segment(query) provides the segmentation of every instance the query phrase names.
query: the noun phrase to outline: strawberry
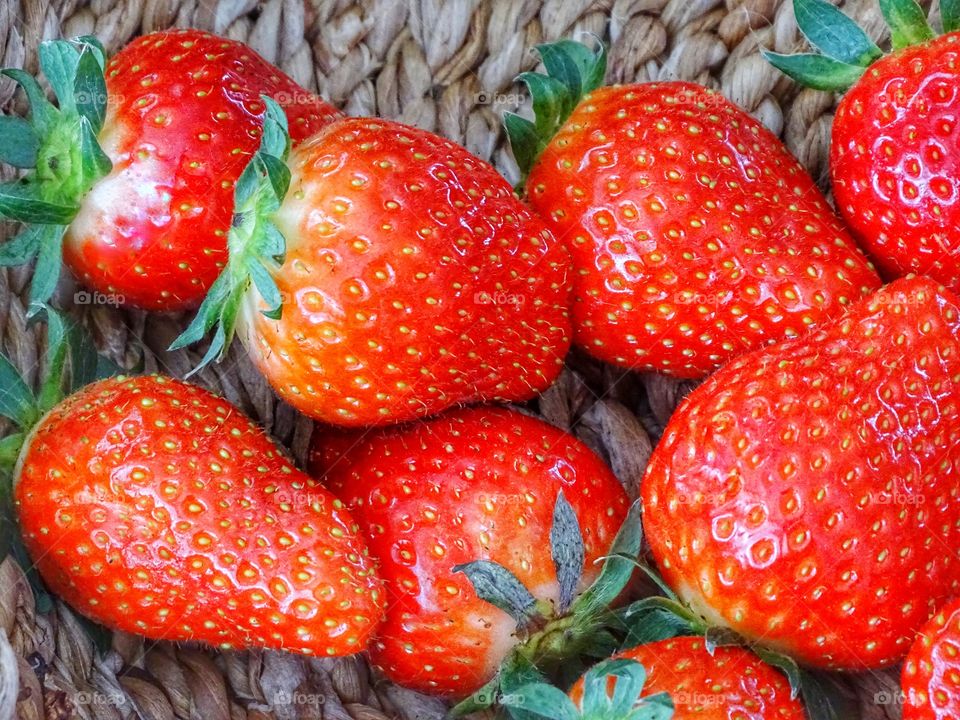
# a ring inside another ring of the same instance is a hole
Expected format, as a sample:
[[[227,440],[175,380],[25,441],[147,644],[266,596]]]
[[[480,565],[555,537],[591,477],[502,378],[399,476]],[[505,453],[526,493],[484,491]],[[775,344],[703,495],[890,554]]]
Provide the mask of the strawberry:
[[[261,95],[271,96],[287,109],[294,139],[307,137],[340,113],[304,89],[243,44],[196,30],[172,30],[138,37],[105,64],[103,50],[93,37],[45,42],[40,49],[41,66],[57,96],[59,109],[47,102],[34,79],[19,69],[3,71],[23,86],[31,102],[31,122],[9,117],[1,119],[0,160],[32,170],[24,179],[0,185],[0,215],[32,224],[0,251],[0,264],[18,264],[38,257],[31,299],[42,301],[49,297],[59,276],[61,256],[71,270],[87,285],[122,302],[153,310],[173,310],[198,305],[226,262],[234,183],[259,144],[264,106]]]
[[[434,414],[456,404],[488,400],[526,400],[549,386],[559,372],[569,345],[568,292],[569,258],[540,220],[514,197],[508,184],[488,165],[453,143],[427,132],[385,120],[341,119],[296,147],[288,162],[283,113],[276,110],[262,149],[239,182],[235,202],[238,219],[230,233],[231,259],[188,330],[173,345],[174,349],[198,340],[213,327],[217,328],[203,364],[220,355],[237,330],[255,363],[280,396],[306,415],[330,423],[353,426],[389,423]]]
[[[587,640],[596,629],[589,623],[579,625],[567,609],[587,600],[573,600],[598,574],[597,560],[607,552],[629,509],[625,492],[610,470],[581,442],[544,422],[508,409],[485,407],[454,411],[425,422],[367,432],[322,430],[312,440],[311,471],[342,497],[362,528],[386,585],[389,600],[386,618],[369,650],[371,660],[396,683],[434,694],[463,698],[492,679],[500,665],[519,642],[524,659],[547,663],[561,638],[570,647]],[[505,588],[506,599],[490,600],[490,584]],[[543,546],[550,537],[554,563]],[[564,548],[565,561],[558,558],[558,547]]]
[[[668,584],[711,624],[724,626],[814,667],[837,669],[877,668],[897,662],[906,652],[912,637],[941,601],[957,588],[957,560],[953,551],[960,539],[960,506],[953,468],[960,460],[960,320],[957,298],[931,280],[913,277],[896,282],[870,296],[815,333],[745,355],[723,368],[690,394],[671,419],[642,480],[643,524],[653,554]]]
[[[662,693],[670,697],[674,707],[673,720],[804,720],[806,716],[803,706],[794,696],[787,678],[747,649],[734,646],[724,646],[708,649],[704,638],[687,636],[664,640],[635,647],[618,654],[615,658],[635,661],[645,667],[646,675],[642,698]],[[584,697],[585,683],[582,678],[570,691],[570,697],[577,706],[587,706]],[[590,689],[596,692],[600,685]]]
[[[14,476],[14,501],[27,550],[50,588],[83,614],[109,627],[158,639],[202,642],[223,647],[270,647],[323,656],[355,653],[362,649],[382,616],[382,589],[354,520],[335,497],[293,466],[266,434],[229,403],[200,388],[161,375],[98,380],[58,403],[29,430]]]
[[[901,683],[904,697],[903,720],[952,720],[960,716],[960,600],[953,600],[942,608],[926,625],[915,640],[903,665]]]
[[[802,32],[821,53],[788,55],[766,52],[766,58],[792,78],[811,87],[845,93],[836,109],[831,134],[830,171],[838,208],[855,235],[886,276],[896,277],[913,272],[931,276],[955,291],[960,289],[957,261],[960,256],[960,163],[955,152],[956,107],[960,81],[960,14],[955,3],[944,3],[946,10],[941,13],[946,34],[936,38],[915,0],[884,0],[879,5],[891,29],[893,50],[885,55],[861,28],[826,0],[795,0],[795,13]]]
[[[605,52],[594,54],[578,43],[564,41],[538,47],[548,74],[523,73],[533,99],[535,122],[508,114],[506,123],[516,159],[524,176],[527,199],[570,250],[574,266],[573,342],[603,361],[626,367],[663,372],[682,378],[701,378],[738,354],[784,338],[796,337],[841,312],[845,306],[880,285],[877,277],[799,163],[767,129],[714,91],[685,81],[599,87],[605,71]]]

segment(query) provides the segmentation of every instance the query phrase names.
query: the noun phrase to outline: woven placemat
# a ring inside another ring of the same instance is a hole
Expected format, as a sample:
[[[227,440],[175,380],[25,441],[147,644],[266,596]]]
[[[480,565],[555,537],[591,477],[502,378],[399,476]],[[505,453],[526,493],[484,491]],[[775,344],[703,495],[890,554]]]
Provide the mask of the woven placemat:
[[[537,62],[530,47],[542,41],[590,33],[610,43],[608,82],[690,79],[718,89],[779,134],[824,188],[833,95],[797,87],[768,65],[757,52],[761,46],[787,53],[801,44],[789,1],[767,0],[319,0],[0,0],[0,63],[36,72],[38,42],[54,37],[94,34],[113,52],[138,34],[173,26],[194,26],[246,42],[306,87],[317,91],[352,115],[380,115],[440,132],[494,163],[512,182],[518,176],[500,125],[500,113],[526,101],[525,93],[511,79]],[[110,650],[100,654],[66,606],[40,616],[22,572],[9,560],[0,565],[0,718],[201,718],[205,720],[291,718],[435,720],[444,714],[444,703],[397,688],[371,672],[362,658],[310,660],[275,652],[222,653],[117,635]],[[547,420],[574,433],[602,455],[633,494],[654,442],[687,385],[666,379],[607,368],[574,354],[560,381],[539,400],[538,410]],[[76,304],[76,286],[65,277],[54,302],[88,324],[102,350],[119,363],[183,376],[198,358],[188,352],[169,353],[165,349],[184,325],[184,317],[151,315],[114,307]],[[205,371],[196,379],[239,405],[302,459],[312,426],[279,401],[236,347],[223,363]],[[0,348],[31,378],[43,351],[43,330],[26,326],[25,309],[28,269],[0,270]],[[865,720],[899,717],[895,671],[850,678]],[[846,0],[840,6],[881,42],[886,31],[874,0]],[[11,82],[0,82],[0,110],[21,110]],[[0,239],[9,236],[14,227],[0,227]]]

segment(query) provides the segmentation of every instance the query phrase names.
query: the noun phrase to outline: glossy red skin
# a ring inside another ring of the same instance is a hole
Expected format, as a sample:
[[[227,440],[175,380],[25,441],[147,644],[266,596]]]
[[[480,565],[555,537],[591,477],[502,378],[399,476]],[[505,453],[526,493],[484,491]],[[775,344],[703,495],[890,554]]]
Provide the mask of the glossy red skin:
[[[389,599],[386,619],[369,649],[370,658],[395,682],[424,692],[459,697],[479,689],[490,678],[515,642],[515,623],[508,615],[478,598],[465,575],[450,572],[456,564],[487,558],[507,566],[539,599],[557,601],[556,577],[549,549],[549,536],[557,494],[561,488],[577,514],[584,537],[586,560],[583,587],[597,575],[593,562],[607,551],[627,512],[628,501],[623,488],[603,462],[578,440],[539,420],[501,407],[458,410],[418,424],[361,433],[319,430],[312,441],[312,472],[343,498],[366,533],[371,554],[377,558]]]
[[[743,635],[775,647],[812,666],[851,670],[886,666],[903,658],[916,632],[956,586],[960,514],[955,468],[960,462],[960,328],[956,297],[925,278],[900,279],[852,308],[846,315],[807,337],[760,350],[733,361],[696,389],[676,411],[652,457],[642,484],[644,528],[654,556],[670,586],[712,622],[728,625]]]
[[[333,495],[290,463],[264,432],[229,403],[198,387],[158,375],[105,380],[89,386],[62,402],[37,426],[22,457],[15,488],[15,501],[26,546],[48,586],[78,611],[111,628],[162,640],[195,641],[225,647],[267,647],[320,656],[352,654],[362,649],[382,616],[383,590],[354,520]]]
[[[709,653],[701,637],[678,637],[632,648],[615,656],[634,660],[642,664],[647,672],[642,697],[664,692],[672,697],[674,704],[673,720],[805,720],[806,714],[800,701],[791,697],[791,688],[786,677],[746,649],[733,646],[719,646]],[[576,704],[581,702],[584,682],[581,678],[569,693]]]
[[[273,219],[287,240],[286,261],[274,277],[286,301],[279,321],[254,311],[260,295],[252,284],[237,328],[256,364],[278,394],[304,414],[329,423],[350,426],[384,424],[434,414],[455,405],[490,400],[525,400],[548,388],[560,371],[569,345],[569,256],[536,216],[514,196],[510,187],[493,168],[456,144],[425,131],[382,120],[343,119],[296,147],[288,163],[293,174],[289,193]]]
[[[195,30],[174,30],[154,33],[136,39],[108,61],[106,72],[108,96],[107,117],[99,139],[114,168],[84,199],[79,214],[70,227],[64,245],[64,261],[85,284],[102,293],[122,296],[117,301],[152,310],[175,310],[198,305],[227,260],[226,235],[233,215],[233,185],[259,144],[263,110],[262,95],[270,96],[286,109],[293,141],[310,136],[341,113],[307,91],[244,44]]]
[[[896,51],[874,63],[840,101],[833,123],[830,168],[838,208],[861,244],[884,274],[894,278],[912,272],[931,276],[955,291],[960,290],[960,167],[957,145],[957,104],[960,100],[960,33],[953,32],[916,46]]]
[[[942,608],[925,626],[913,644],[902,668],[901,683],[904,696],[903,720],[954,720],[960,716],[960,601],[954,600]]]
[[[703,377],[733,357],[766,344],[805,333],[879,285],[878,278],[800,164],[768,130],[719,94],[690,82],[667,82],[601,88],[586,96],[542,153],[525,184],[529,201],[571,252],[574,265],[574,342],[601,360],[625,367],[662,372],[685,378]]]

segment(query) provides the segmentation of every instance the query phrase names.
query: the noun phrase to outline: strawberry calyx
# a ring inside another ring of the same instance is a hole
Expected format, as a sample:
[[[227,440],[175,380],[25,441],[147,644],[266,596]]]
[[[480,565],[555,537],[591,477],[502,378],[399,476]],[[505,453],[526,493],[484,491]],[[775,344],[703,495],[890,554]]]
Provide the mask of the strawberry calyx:
[[[237,320],[250,284],[254,285],[266,307],[260,311],[267,317],[279,320],[282,310],[282,297],[272,273],[283,264],[287,242],[270,217],[280,207],[289,187],[291,174],[286,164],[291,145],[286,114],[272,98],[261,96],[265,106],[264,121],[260,147],[237,180],[234,195],[234,214],[227,241],[229,256],[226,266],[212,286],[191,323],[171,345],[170,350],[180,349],[199,341],[215,328],[208,349],[200,362],[187,376],[194,374],[212,361],[220,359],[228,348],[235,334]]]
[[[516,620],[518,643],[504,661],[495,677],[479,690],[453,708],[449,716],[458,717],[500,704],[503,698],[524,685],[541,682],[547,678],[563,683],[570,683],[584,670],[584,660],[608,657],[619,645],[609,628],[620,623],[610,607],[625,588],[632,575],[641,547],[640,509],[638,501],[630,508],[595,581],[576,598],[575,594],[583,576],[585,554],[582,534],[574,511],[561,491],[555,504],[550,538],[551,552],[559,590],[557,603],[538,600],[506,567],[487,560],[479,560],[454,567],[454,572],[463,572],[473,585],[478,597],[505,611]]]
[[[619,658],[605,660],[592,667],[584,676],[584,691],[579,703],[575,703],[568,695],[556,687],[544,682],[526,683],[502,698],[501,705],[515,718],[543,717],[552,720],[669,720],[674,715],[674,703],[668,692],[641,697],[647,676],[644,666],[635,660]]]
[[[43,41],[39,49],[40,66],[57,100],[56,106],[47,99],[37,80],[23,70],[10,68],[0,71],[21,86],[30,104],[29,120],[11,116],[0,116],[0,161],[27,171],[21,178],[0,184],[0,217],[24,223],[25,227],[18,235],[0,247],[0,266],[15,266],[37,259],[30,294],[31,309],[37,308],[51,297],[60,274],[63,237],[69,224],[77,213],[84,197],[98,180],[111,171],[112,163],[102,149],[97,138],[106,117],[107,92],[104,74],[105,54],[102,45],[91,35],[68,40]]]
[[[17,478],[20,459],[29,443],[33,430],[53,407],[77,390],[93,381],[117,374],[119,367],[97,353],[91,337],[77,323],[70,323],[58,312],[46,305],[40,304],[33,307],[32,318],[37,319],[45,315],[47,330],[46,352],[39,380],[31,383],[5,355],[0,355],[0,415],[12,423],[15,429],[0,440],[0,560],[11,554],[23,568],[33,589],[39,611],[44,612],[52,606],[52,601],[28,556],[19,534],[13,506],[12,490]]]
[[[803,35],[818,52],[783,54],[761,49],[765,59],[792,79],[805,86],[826,91],[844,91],[858,81],[866,69],[885,54],[861,27],[826,0],[794,0],[794,9],[797,23]],[[885,20],[891,31],[892,49],[897,50],[931,40],[936,36],[916,0],[878,0]],[[941,14],[944,33],[960,29],[960,0],[941,0]]]
[[[536,46],[547,73],[523,72],[515,78],[526,85],[531,97],[534,117],[532,121],[514,113],[504,113],[504,124],[515,159],[521,172],[521,181],[517,187],[522,187],[528,174],[545,148],[583,98],[602,84],[606,70],[606,47],[600,42],[594,52],[581,43],[568,39]]]

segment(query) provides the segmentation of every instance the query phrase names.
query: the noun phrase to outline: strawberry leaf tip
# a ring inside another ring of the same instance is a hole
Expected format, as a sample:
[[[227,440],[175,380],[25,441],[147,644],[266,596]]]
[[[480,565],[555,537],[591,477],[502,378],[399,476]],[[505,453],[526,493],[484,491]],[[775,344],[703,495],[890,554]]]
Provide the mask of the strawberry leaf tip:
[[[455,566],[452,572],[465,574],[473,586],[478,597],[509,614],[518,624],[520,628],[527,627],[537,616],[537,601],[530,592],[510,570],[495,562],[487,560],[479,560]]]
[[[60,273],[62,241],[66,228],[78,211],[81,201],[97,180],[110,172],[112,165],[96,139],[106,117],[107,93],[104,75],[105,57],[102,46],[92,37],[82,37],[71,40],[53,40],[42,43],[39,50],[40,66],[55,94],[56,106],[48,100],[36,79],[20,69],[6,69],[1,72],[22,87],[30,106],[29,119],[0,116],[0,162],[28,171],[22,178],[0,184],[0,217],[24,223],[28,226],[15,238],[0,248],[0,267],[37,260],[30,298],[31,304],[42,303],[50,297]]]
[[[190,325],[170,346],[170,350],[176,350],[200,341],[213,329],[214,333],[206,353],[190,375],[223,356],[232,341],[239,312],[251,283],[256,289],[264,305],[262,313],[271,319],[279,319],[282,311],[282,296],[272,274],[283,264],[286,240],[271,219],[272,214],[279,208],[289,188],[290,172],[286,163],[291,148],[286,115],[277,103],[269,97],[262,96],[265,107],[264,122],[260,146],[238,179],[234,194],[234,216],[228,239],[229,258],[226,266],[212,286]]]
[[[534,115],[533,121],[512,113],[504,113],[504,124],[517,163],[524,180],[541,153],[584,96],[602,84],[606,69],[606,48],[601,42],[595,51],[576,41],[563,40],[553,43],[542,44],[536,47],[547,73],[524,72],[515,79],[525,84],[530,92]]]
[[[578,584],[582,576],[585,559],[585,551],[582,534],[574,510],[561,491],[558,495],[554,509],[553,520],[550,536],[551,550],[559,587],[559,612],[566,612],[570,607]]]
[[[607,660],[592,667],[584,677],[583,694],[578,707],[570,697],[557,688],[543,682],[527,684],[503,696],[501,703],[515,720],[525,720],[531,716],[557,720],[670,720],[674,713],[674,703],[667,693],[658,693],[643,698],[642,694],[646,679],[646,669],[634,660],[620,658]]]
[[[799,29],[809,42],[819,53],[783,54],[761,49],[764,58],[783,73],[804,86],[826,91],[839,92],[845,90],[858,81],[867,67],[883,55],[882,51],[864,30],[827,0],[794,0],[794,11]],[[880,8],[886,22],[890,28],[894,50],[932,40],[935,34],[916,0],[879,0]],[[950,32],[960,27],[960,0],[944,0],[940,7],[944,30]]]

